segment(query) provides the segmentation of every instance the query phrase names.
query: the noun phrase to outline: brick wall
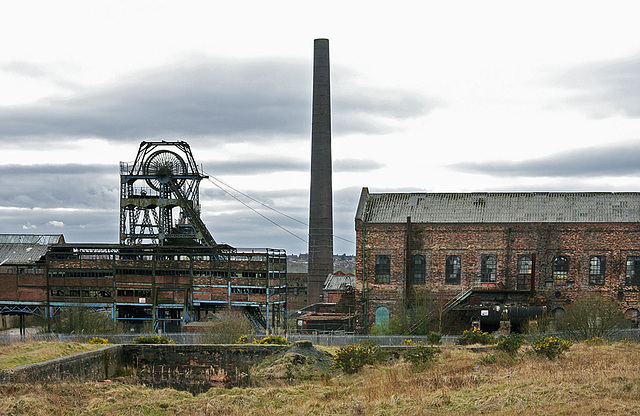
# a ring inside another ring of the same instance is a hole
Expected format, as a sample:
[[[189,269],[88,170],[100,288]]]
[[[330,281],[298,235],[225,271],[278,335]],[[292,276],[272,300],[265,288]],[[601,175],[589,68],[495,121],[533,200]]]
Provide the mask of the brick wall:
[[[0,372],[0,384],[11,382],[38,382],[54,380],[66,380],[95,381],[113,377],[122,365],[123,350],[121,345],[114,345],[96,350],[56,359],[45,362],[17,367]]]
[[[0,371],[0,384],[11,382],[37,382],[59,380],[95,381],[113,377],[117,373],[133,372],[138,380],[155,386],[168,386],[196,391],[206,390],[211,386],[210,377],[221,372],[228,374],[232,382],[237,382],[242,372],[246,372],[247,368],[270,356],[286,350],[289,346],[275,345],[114,345],[97,350],[44,362],[18,367],[8,370]]]
[[[597,292],[620,300],[624,311],[640,309],[639,286],[625,286],[627,256],[640,255],[640,223],[570,223],[550,224],[546,223],[486,224],[411,224],[410,236],[407,240],[407,224],[365,224],[358,220],[356,224],[357,242],[356,274],[358,290],[362,293],[364,283],[368,283],[369,323],[373,322],[375,310],[380,306],[387,306],[392,312],[394,306],[403,299],[406,289],[406,270],[407,250],[409,256],[419,254],[426,258],[426,280],[423,286],[436,293],[452,296],[480,280],[482,256],[494,255],[497,260],[497,284],[507,288],[514,287],[517,276],[517,264],[519,256],[536,254],[536,291],[545,296],[545,301],[554,307],[561,307],[582,293]],[[446,258],[451,255],[461,256],[461,280],[459,285],[445,285],[445,270]],[[389,284],[375,284],[375,262],[378,255],[387,255],[391,261],[391,276]],[[600,256],[605,259],[605,277],[603,285],[589,284],[589,263],[592,256]],[[560,285],[552,279],[552,261],[555,256],[566,256],[569,260],[569,272],[564,285]]]
[[[208,381],[210,376],[221,371],[234,377],[241,372],[245,372],[249,366],[262,360],[267,357],[286,350],[289,346],[273,345],[258,345],[249,344],[245,345],[124,345],[123,362],[132,367],[140,377],[158,382],[184,375],[193,380]]]

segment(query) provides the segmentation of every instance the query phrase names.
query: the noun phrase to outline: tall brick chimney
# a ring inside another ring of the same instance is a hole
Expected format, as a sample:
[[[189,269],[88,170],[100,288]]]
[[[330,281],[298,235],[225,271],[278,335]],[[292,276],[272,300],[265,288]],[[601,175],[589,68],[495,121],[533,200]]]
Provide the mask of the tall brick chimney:
[[[308,280],[307,297],[309,305],[320,301],[324,282],[329,274],[333,273],[333,239],[332,182],[331,130],[330,70],[329,63],[329,39],[314,39],[314,46],[312,129],[311,178],[310,194]]]

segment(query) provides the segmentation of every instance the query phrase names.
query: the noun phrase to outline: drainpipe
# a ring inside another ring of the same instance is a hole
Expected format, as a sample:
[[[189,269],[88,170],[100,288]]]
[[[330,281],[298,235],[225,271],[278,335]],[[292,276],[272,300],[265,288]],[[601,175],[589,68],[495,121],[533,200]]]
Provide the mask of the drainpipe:
[[[410,250],[411,248],[411,239],[412,225],[411,218],[409,215],[407,218],[406,230],[405,243],[405,286],[404,297],[405,305],[408,298],[410,289],[411,279],[410,280],[411,272]]]
[[[505,279],[505,285],[508,289],[510,286],[510,271],[511,249],[511,228],[507,228],[507,233],[506,256]]]
[[[363,235],[363,241],[362,246],[363,254],[363,324],[365,333],[369,333],[368,316],[369,309],[368,300],[368,284],[369,270],[368,259],[366,247],[366,226],[363,221],[362,231]]]
[[[536,294],[536,288],[535,290],[536,280],[535,274],[536,272],[536,253],[531,254],[532,265],[531,269],[530,290],[530,302],[533,302],[535,298]]]

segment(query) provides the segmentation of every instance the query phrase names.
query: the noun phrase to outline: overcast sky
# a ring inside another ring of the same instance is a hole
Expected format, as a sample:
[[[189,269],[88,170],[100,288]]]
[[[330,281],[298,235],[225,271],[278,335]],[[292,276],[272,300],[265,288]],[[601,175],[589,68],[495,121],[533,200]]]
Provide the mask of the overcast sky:
[[[430,2],[403,2],[339,1],[307,2],[113,1],[37,1],[3,2],[0,11],[0,233],[63,233],[68,242],[118,242],[119,161],[133,161],[141,140],[186,140],[211,179],[201,183],[202,217],[215,239],[234,246],[284,248],[291,254],[307,252],[313,46],[314,38],[330,39],[333,133],[335,253],[355,253],[354,215],[362,186],[373,192],[400,191],[449,192],[490,191],[640,191],[640,29],[636,2],[537,1],[528,3],[508,1]],[[240,198],[262,216],[235,200]],[[255,200],[286,214],[281,216]]]

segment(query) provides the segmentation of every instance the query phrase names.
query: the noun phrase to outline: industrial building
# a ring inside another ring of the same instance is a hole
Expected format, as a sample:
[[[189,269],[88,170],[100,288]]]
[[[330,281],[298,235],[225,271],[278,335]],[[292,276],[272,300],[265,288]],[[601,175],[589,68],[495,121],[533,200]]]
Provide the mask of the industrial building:
[[[360,331],[369,331],[373,325],[385,326],[413,288],[420,288],[440,299],[439,312],[456,316],[464,325],[478,320],[486,330],[495,330],[506,313],[516,331],[530,316],[542,313],[553,315],[561,314],[568,303],[583,294],[596,293],[618,299],[626,317],[637,322],[640,303],[640,193],[572,192],[560,193],[372,193],[363,187],[355,219],[357,246],[356,276],[361,308]]]
[[[241,310],[257,330],[271,332],[285,331],[286,325],[287,260],[285,251],[280,249],[238,249],[215,241],[200,217],[199,184],[206,176],[201,173],[186,142],[162,142],[141,142],[136,159],[133,163],[121,163],[120,222],[120,244],[68,244],[62,235],[0,235],[0,314],[19,315],[24,326],[24,315],[38,315],[48,320],[70,308],[88,308],[104,312],[112,317],[114,324],[121,322],[132,328],[150,328],[166,331],[180,331],[185,324],[202,319],[208,314],[223,310]]]

